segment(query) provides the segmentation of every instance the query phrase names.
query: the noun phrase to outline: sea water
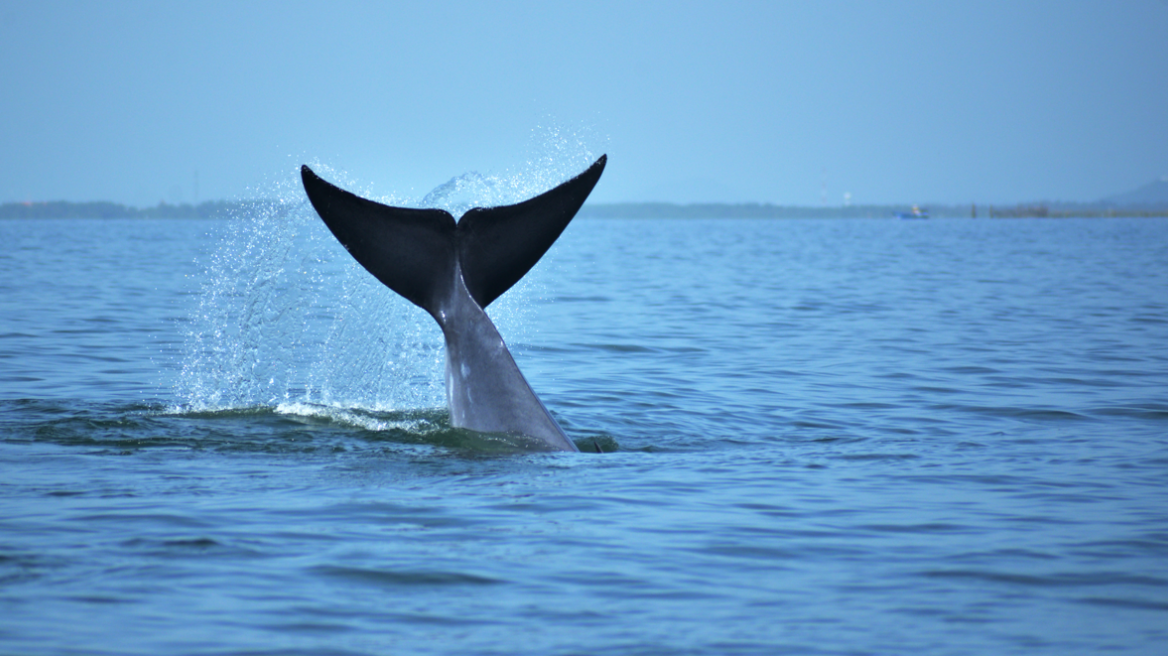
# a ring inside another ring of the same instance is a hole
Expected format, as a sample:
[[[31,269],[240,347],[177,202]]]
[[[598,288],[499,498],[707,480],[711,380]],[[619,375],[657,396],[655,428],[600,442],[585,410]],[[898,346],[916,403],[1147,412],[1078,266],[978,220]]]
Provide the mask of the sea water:
[[[302,202],[228,220],[13,220],[0,222],[0,654],[1164,654],[1168,637],[1168,221],[1155,219],[1055,220],[578,220],[522,283],[489,308],[529,382],[584,453],[528,453],[502,439],[451,429],[443,407],[441,335],[433,320],[364,274]]]

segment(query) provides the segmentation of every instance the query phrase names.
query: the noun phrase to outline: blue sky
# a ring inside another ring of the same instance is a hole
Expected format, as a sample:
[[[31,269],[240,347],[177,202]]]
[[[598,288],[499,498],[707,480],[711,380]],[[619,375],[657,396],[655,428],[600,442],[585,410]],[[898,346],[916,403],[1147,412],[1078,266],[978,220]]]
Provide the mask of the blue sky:
[[[0,200],[109,200],[136,205],[189,201],[198,200],[256,197],[294,176],[300,162],[318,163],[364,183],[375,193],[418,198],[456,174],[513,172],[542,157],[566,171],[605,151],[611,160],[593,201],[751,201],[809,205],[840,204],[848,191],[853,203],[1090,200],[1134,188],[1168,173],[1168,3],[1164,0],[1108,2],[326,2],[81,2],[0,0]]]

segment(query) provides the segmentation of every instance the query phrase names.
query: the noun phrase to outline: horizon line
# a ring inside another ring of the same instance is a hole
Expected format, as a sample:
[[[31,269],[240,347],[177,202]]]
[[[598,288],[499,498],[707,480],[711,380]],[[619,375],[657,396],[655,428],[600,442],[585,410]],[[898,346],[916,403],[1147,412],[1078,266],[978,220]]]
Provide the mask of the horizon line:
[[[1148,207],[1168,209],[1168,202],[1136,203],[1118,203],[1104,199],[1089,201],[1071,201],[1043,199],[1013,202],[988,202],[972,201],[950,202],[885,202],[838,204],[815,204],[779,203],[771,201],[702,201],[690,202],[655,200],[621,201],[587,201],[584,206],[601,207],[630,206],[662,206],[684,208],[727,207],[750,207],[786,209],[824,210],[835,209],[920,207],[925,208],[960,208],[983,207],[1017,208],[1047,206],[1108,207]],[[289,201],[278,198],[249,198],[170,202],[162,200],[153,205],[135,205],[109,200],[70,201],[66,200],[37,200],[7,201],[0,203],[0,207],[22,206],[27,207],[54,205],[75,206],[102,206],[123,208],[140,212],[165,208],[197,208],[207,206],[244,205],[263,203],[290,205],[301,201]]]

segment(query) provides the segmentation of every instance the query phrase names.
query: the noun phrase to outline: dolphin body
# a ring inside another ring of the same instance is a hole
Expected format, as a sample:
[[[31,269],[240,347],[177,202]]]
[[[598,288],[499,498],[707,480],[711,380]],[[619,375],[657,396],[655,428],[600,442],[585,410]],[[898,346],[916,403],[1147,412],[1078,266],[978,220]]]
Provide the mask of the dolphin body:
[[[357,196],[326,182],[305,165],[301,169],[302,180],[310,202],[337,239],[359,263],[385,285],[429,313],[437,321],[445,337],[446,353],[445,382],[452,425],[480,432],[516,434],[537,440],[547,450],[578,451],[527,383],[501,337],[484,309],[525,275],[548,250],[580,208],[603,173],[607,156],[602,156],[583,173],[545,193],[514,205],[470,209],[457,221],[445,210],[389,207]]]

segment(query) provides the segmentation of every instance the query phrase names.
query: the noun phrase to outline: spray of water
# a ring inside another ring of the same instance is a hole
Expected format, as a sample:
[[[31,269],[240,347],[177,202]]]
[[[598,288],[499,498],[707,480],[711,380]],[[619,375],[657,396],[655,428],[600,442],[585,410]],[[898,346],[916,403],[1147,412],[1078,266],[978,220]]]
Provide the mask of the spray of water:
[[[254,408],[284,408],[301,415],[321,407],[382,412],[444,406],[442,337],[430,316],[387,289],[361,268],[333,238],[305,198],[295,170],[265,193],[274,200],[249,207],[231,218],[218,249],[206,264],[198,305],[189,324],[177,390],[181,411],[211,411]],[[579,135],[537,127],[535,145],[521,169],[488,175],[471,172],[450,179],[419,200],[397,196],[374,198],[390,205],[444,208],[457,217],[471,207],[515,203],[542,192],[578,173],[595,159]],[[489,309],[504,335],[525,338],[522,319],[536,290],[522,282]],[[321,175],[361,195],[363,187],[341,171],[317,163],[312,166]]]

